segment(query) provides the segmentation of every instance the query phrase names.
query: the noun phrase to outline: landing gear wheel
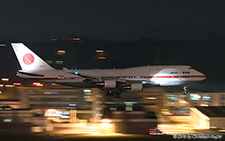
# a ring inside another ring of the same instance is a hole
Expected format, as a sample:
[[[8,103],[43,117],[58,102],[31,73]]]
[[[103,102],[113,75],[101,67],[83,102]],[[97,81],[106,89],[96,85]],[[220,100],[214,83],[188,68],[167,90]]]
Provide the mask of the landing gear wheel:
[[[119,97],[122,92],[122,91],[123,90],[119,89],[116,94],[116,97]]]
[[[114,92],[113,91],[109,91],[105,94],[108,96],[113,96],[114,94]]]

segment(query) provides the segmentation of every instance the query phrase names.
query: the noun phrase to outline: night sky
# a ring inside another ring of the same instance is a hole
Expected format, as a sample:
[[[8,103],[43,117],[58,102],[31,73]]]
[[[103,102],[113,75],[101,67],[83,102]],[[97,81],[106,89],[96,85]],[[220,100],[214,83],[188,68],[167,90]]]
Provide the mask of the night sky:
[[[65,60],[65,66],[69,68],[92,68],[96,67],[94,62],[93,55],[96,49],[100,48],[105,50],[107,54],[107,60],[102,67],[107,68],[121,68],[154,64],[155,47],[161,47],[161,65],[190,65],[207,75],[207,80],[199,83],[210,89],[209,85],[218,90],[224,90],[225,80],[225,59],[224,55],[225,49],[225,0],[124,0],[115,0],[111,1],[107,0],[51,0],[45,1],[37,0],[0,0],[0,43],[6,43],[7,47],[0,47],[0,77],[15,77],[15,73],[20,68],[9,43],[14,42],[22,42],[27,45],[45,60],[51,60],[55,61],[58,59]],[[68,52],[64,58],[60,58],[54,54],[59,49],[64,49]],[[85,40],[80,43],[65,41],[70,37],[80,37]],[[56,37],[59,41],[55,42],[49,40]]]
[[[44,1],[38,0],[18,0],[0,0],[0,34],[1,40],[14,40],[18,41],[37,40],[42,40],[48,38],[63,38],[73,35],[84,36],[97,39],[120,40],[137,39],[135,38],[150,37],[165,40],[177,40],[184,39],[207,38],[213,34],[224,37],[225,31],[225,19],[225,0],[115,0],[111,1],[107,0],[51,0]]]

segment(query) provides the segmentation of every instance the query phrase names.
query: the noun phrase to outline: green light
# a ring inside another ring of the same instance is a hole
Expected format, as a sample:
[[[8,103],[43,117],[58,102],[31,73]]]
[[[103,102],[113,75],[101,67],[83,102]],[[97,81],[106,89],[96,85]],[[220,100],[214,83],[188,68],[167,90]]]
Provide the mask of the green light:
[[[63,61],[55,61],[55,64],[59,64],[57,65],[63,64]]]

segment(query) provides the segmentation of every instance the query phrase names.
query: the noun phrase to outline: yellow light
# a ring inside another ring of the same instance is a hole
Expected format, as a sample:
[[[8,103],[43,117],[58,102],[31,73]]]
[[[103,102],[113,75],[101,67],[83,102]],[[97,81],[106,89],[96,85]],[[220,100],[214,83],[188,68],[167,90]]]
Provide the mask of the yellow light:
[[[4,85],[5,84],[0,84],[0,87],[3,87]]]
[[[101,122],[104,123],[110,123],[112,121],[108,119],[102,119]]]
[[[64,50],[59,50],[57,51],[58,55],[65,55],[66,51]]]
[[[104,128],[106,129],[111,127],[112,125],[109,123],[102,123],[100,124],[101,128],[105,129]]]
[[[72,40],[76,41],[80,41],[80,38],[73,38]]]
[[[12,85],[5,85],[5,87],[11,87],[11,88],[16,86]]]
[[[111,120],[107,119],[103,119],[100,121],[103,123],[100,123],[99,127],[100,125],[101,134],[108,134],[116,132],[114,131],[114,127],[112,123],[111,124]]]
[[[153,100],[157,98],[154,97],[148,97],[145,99]]]
[[[103,53],[105,51],[101,50],[96,50],[97,53]]]
[[[98,57],[98,59],[103,60],[107,59],[105,58],[107,57]]]
[[[2,78],[2,81],[9,81],[9,78]]]

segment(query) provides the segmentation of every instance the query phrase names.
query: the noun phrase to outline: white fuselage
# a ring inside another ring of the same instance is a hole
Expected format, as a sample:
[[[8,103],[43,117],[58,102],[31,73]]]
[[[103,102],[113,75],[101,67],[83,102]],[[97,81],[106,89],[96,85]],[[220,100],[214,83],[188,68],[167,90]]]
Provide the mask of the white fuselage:
[[[29,78],[38,80],[42,80],[50,82],[61,83],[83,83],[83,82],[86,78],[81,76],[85,76],[97,78],[94,81],[114,80],[119,81],[124,81],[132,83],[132,81],[134,82],[138,82],[144,84],[156,85],[161,86],[176,86],[183,85],[198,81],[201,81],[207,78],[206,77],[205,75],[193,69],[189,66],[143,66],[141,67],[136,67],[121,69],[94,69],[78,70],[74,71],[73,70],[74,74],[69,73],[63,70],[50,70],[29,71],[29,73],[38,75],[29,75],[28,75],[24,73],[18,73],[18,77]],[[75,73],[80,74],[82,75],[80,76],[75,74]],[[38,74],[43,75],[44,76],[37,76],[39,75]]]

